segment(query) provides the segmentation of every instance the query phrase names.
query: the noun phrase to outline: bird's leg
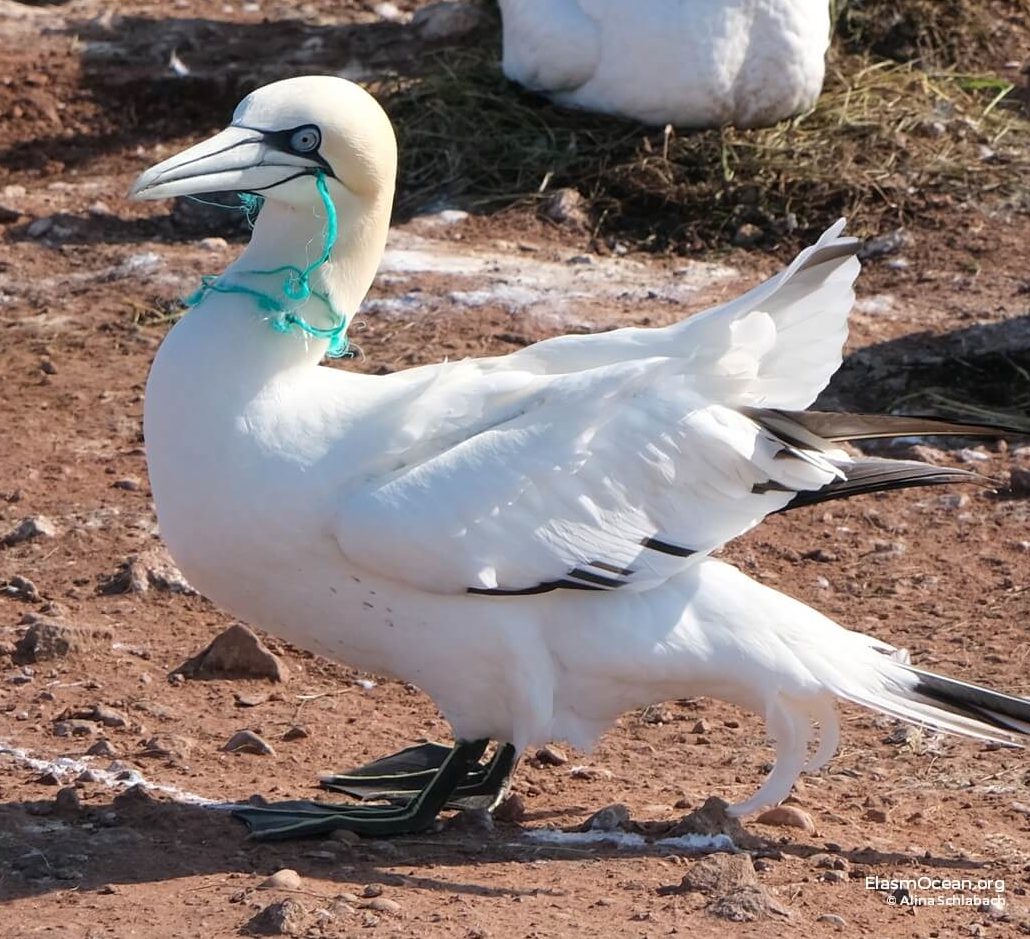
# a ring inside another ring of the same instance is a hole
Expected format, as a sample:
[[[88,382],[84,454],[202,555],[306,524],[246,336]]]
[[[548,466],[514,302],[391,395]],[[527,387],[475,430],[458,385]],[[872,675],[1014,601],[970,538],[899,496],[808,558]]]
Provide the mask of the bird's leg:
[[[321,778],[322,788],[344,793],[365,800],[385,800],[401,804],[426,786],[452,748],[432,742],[413,746],[355,769]],[[512,744],[502,744],[488,763],[474,765],[446,803],[448,808],[490,808],[502,798],[517,761],[517,754]]]
[[[485,751],[488,740],[458,741],[450,751],[427,785],[401,805],[352,806],[303,800],[285,802],[262,806],[242,806],[233,810],[233,816],[245,822],[250,830],[250,838],[257,840],[279,840],[327,833],[339,829],[352,831],[360,835],[375,837],[414,833],[428,828]]]

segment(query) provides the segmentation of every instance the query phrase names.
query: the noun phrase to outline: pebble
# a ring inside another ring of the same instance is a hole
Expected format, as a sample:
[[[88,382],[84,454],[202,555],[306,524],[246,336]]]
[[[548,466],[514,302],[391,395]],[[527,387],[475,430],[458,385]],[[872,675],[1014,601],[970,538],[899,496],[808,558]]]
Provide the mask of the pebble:
[[[827,870],[821,875],[821,879],[825,882],[830,883],[841,883],[846,882],[850,879],[847,871],[841,870]]]
[[[494,828],[494,818],[486,808],[473,808],[459,811],[448,820],[445,826],[445,830],[475,832],[492,832]]]
[[[739,854],[715,854],[707,856],[693,863],[688,871],[683,877],[679,886],[666,892],[700,892],[708,895],[723,893],[744,886],[755,886],[759,883],[752,859],[746,852]]]
[[[478,28],[484,21],[484,11],[475,4],[457,0],[450,2],[432,3],[417,10],[411,20],[411,26],[418,31],[423,41],[449,40],[462,36]]]
[[[100,739],[90,746],[85,755],[94,756],[100,756],[113,759],[118,758],[118,753],[112,744],[107,739]]]
[[[266,890],[275,889],[298,890],[301,888],[302,880],[299,874],[293,869],[285,868],[277,871],[259,884],[258,889]]]
[[[56,537],[58,531],[56,525],[45,516],[39,515],[22,519],[16,526],[0,537],[0,547],[11,547],[21,543],[39,538],[50,539]]]
[[[797,807],[788,805],[780,805],[766,811],[757,817],[756,822],[773,826],[800,828],[807,832],[815,832],[815,823],[810,815]]]
[[[704,719],[700,719],[696,721],[691,729],[690,733],[701,735],[709,733],[711,729],[710,724]]]
[[[608,832],[625,829],[630,820],[630,812],[626,804],[616,803],[605,807],[593,814],[582,826],[583,831],[604,831]]]
[[[545,765],[558,766],[566,764],[568,759],[564,752],[559,748],[553,745],[547,745],[537,750],[535,756],[540,763]]]
[[[245,752],[263,755],[275,756],[275,750],[270,744],[257,734],[249,730],[242,730],[235,733],[221,749],[228,752]]]
[[[16,661],[37,663],[61,658],[93,647],[104,641],[109,644],[113,634],[107,629],[75,626],[49,621],[37,620],[29,628],[23,637],[16,642]]]
[[[541,212],[544,217],[559,224],[575,228],[587,228],[589,219],[585,207],[585,201],[583,197],[575,188],[561,188],[550,194],[541,207]]]
[[[270,696],[270,693],[262,693],[244,694],[237,692],[233,694],[236,707],[247,708],[256,707],[268,701]]]
[[[310,731],[304,725],[293,725],[285,731],[282,736],[282,740],[289,741],[306,738],[310,736]]]
[[[65,815],[78,815],[82,810],[81,798],[78,789],[73,787],[65,787],[59,790],[54,801],[54,808],[55,812]]]
[[[885,809],[876,807],[871,807],[866,809],[862,816],[863,820],[879,823],[885,823],[888,819],[888,813]]]
[[[1026,469],[1021,467],[1016,467],[1011,470],[1008,491],[1011,495],[1018,496],[1025,496],[1030,495],[1030,469]]]
[[[756,246],[762,239],[764,233],[760,227],[751,223],[742,223],[736,230],[733,236],[732,241],[733,245],[746,248]]]
[[[132,476],[128,476],[117,480],[112,484],[113,488],[128,491],[139,491],[141,488],[141,481],[138,477]]]
[[[40,368],[46,375],[56,375],[58,370],[56,364],[49,358],[43,358],[40,362]]]
[[[355,845],[361,842],[361,837],[356,833],[352,831],[342,829],[338,829],[331,832],[328,837],[328,840],[346,845]]]
[[[3,589],[3,593],[16,599],[24,600],[30,602],[38,602],[42,598],[35,583],[27,578],[17,574],[10,577]]]
[[[27,226],[26,233],[30,238],[37,239],[44,237],[54,226],[54,219],[51,217],[42,217],[34,220]]]
[[[526,805],[521,796],[513,793],[508,795],[494,811],[495,820],[502,823],[516,824],[524,820],[526,813]]]
[[[800,556],[805,560],[810,560],[818,562],[835,562],[839,559],[835,553],[820,547],[805,552]]]
[[[847,926],[847,921],[842,917],[836,914],[822,914],[817,919],[818,922],[825,922],[838,927],[842,928]]]
[[[202,238],[197,245],[203,250],[211,252],[217,252],[228,248],[228,243],[226,239],[221,237],[214,236]]]
[[[882,258],[898,253],[905,248],[911,245],[912,240],[903,228],[898,228],[884,234],[865,240],[858,251],[858,259],[865,260]]]
[[[280,661],[249,628],[241,624],[235,624],[220,634],[202,651],[175,670],[188,678],[268,678],[279,683],[288,680],[288,673]]]
[[[367,907],[377,912],[383,912],[395,915],[401,913],[401,906],[397,901],[384,897],[377,897],[369,901]]]
[[[298,936],[304,932],[307,910],[294,898],[287,898],[276,903],[271,904],[260,911],[246,923],[243,930],[244,934],[259,935],[279,935]]]

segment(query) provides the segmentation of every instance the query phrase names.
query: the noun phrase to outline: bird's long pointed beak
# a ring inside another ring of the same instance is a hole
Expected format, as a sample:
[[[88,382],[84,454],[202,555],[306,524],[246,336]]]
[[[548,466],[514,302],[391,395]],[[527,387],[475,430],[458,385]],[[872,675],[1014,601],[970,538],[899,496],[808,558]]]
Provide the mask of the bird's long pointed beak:
[[[233,191],[262,192],[299,176],[310,175],[319,165],[304,157],[283,151],[273,144],[273,135],[251,128],[230,126],[213,137],[191,147],[148,169],[137,178],[129,193],[130,198],[141,200],[154,200],[194,194]]]

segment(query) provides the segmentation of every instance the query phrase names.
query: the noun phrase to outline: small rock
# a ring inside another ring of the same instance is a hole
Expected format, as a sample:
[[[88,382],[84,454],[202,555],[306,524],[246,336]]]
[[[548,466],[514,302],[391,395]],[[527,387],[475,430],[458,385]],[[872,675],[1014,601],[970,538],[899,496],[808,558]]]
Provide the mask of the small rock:
[[[268,701],[270,696],[269,692],[263,693],[244,694],[237,692],[233,694],[236,707],[247,708],[256,707]]]
[[[40,362],[40,370],[47,375],[56,375],[58,370],[56,365],[50,358],[44,357]]]
[[[507,796],[493,812],[496,821],[507,824],[517,824],[524,820],[526,813],[526,806],[524,800],[517,794],[512,793]]]
[[[194,746],[194,742],[191,738],[174,734],[159,733],[148,738],[140,744],[140,748],[135,755],[141,758],[150,758],[184,760],[188,757]]]
[[[365,898],[372,898],[381,896],[383,892],[383,886],[377,883],[373,883],[365,886],[361,895]]]
[[[12,575],[7,581],[3,588],[3,593],[16,599],[23,600],[30,602],[37,602],[41,600],[41,596],[34,582],[20,575]]]
[[[127,491],[139,491],[141,488],[141,481],[138,477],[132,476],[128,476],[117,480],[111,485],[115,488]]]
[[[42,217],[34,220],[26,227],[26,234],[31,238],[36,239],[44,237],[54,226],[54,219],[51,217]]]
[[[10,547],[31,540],[39,538],[50,539],[56,537],[58,533],[57,527],[51,520],[43,515],[25,517],[13,528],[0,537],[0,547]]]
[[[877,807],[871,807],[866,809],[862,816],[863,820],[879,823],[885,823],[888,819],[888,813],[885,809]]]
[[[553,766],[565,765],[568,761],[567,757],[561,749],[552,745],[547,745],[537,750],[535,756],[541,764]]]
[[[118,758],[118,753],[110,742],[104,738],[93,743],[86,752],[86,755],[93,756],[100,756],[113,759]]]
[[[361,842],[360,836],[356,833],[352,831],[342,829],[338,829],[331,832],[328,836],[328,840],[341,844],[351,846],[355,845]]]
[[[850,865],[846,859],[834,854],[824,853],[818,853],[811,856],[809,860],[816,869],[845,871],[849,870]]]
[[[789,805],[780,805],[763,812],[755,821],[761,824],[775,826],[800,828],[807,832],[815,832],[815,823],[810,815],[797,807]]]
[[[61,777],[53,771],[45,771],[38,777],[37,782],[44,785],[60,785],[62,781]]]
[[[627,805],[616,803],[605,807],[593,814],[581,827],[581,831],[604,831],[609,832],[619,830],[625,830],[630,821],[630,813]]]
[[[18,872],[26,879],[35,880],[49,877],[52,873],[51,867],[45,855],[41,851],[35,850],[14,859],[11,864],[13,870]]]
[[[112,633],[105,629],[73,626],[50,621],[38,620],[31,625],[23,637],[16,642],[14,661],[19,664],[54,660],[94,648],[101,643],[109,644],[112,638]]]
[[[276,751],[268,742],[252,731],[248,730],[240,730],[232,736],[222,749],[228,752],[242,752],[274,756]]]
[[[285,731],[282,736],[282,740],[287,741],[291,741],[306,738],[310,736],[310,731],[304,725],[293,725]]]
[[[241,624],[235,624],[216,637],[207,648],[175,670],[188,678],[197,679],[230,678],[266,678],[279,682],[286,681],[288,676],[284,666],[250,629]]]
[[[818,922],[825,922],[842,928],[847,925],[847,921],[842,917],[836,914],[822,914],[817,919]]]
[[[737,818],[727,814],[728,803],[716,797],[709,797],[701,807],[686,815],[666,833],[666,837],[676,837],[686,835],[700,835],[708,837],[719,835],[725,835],[739,848],[747,850],[757,849],[765,845],[765,841],[748,832]]]
[[[82,737],[91,736],[97,731],[94,723],[90,721],[75,719],[77,720],[55,720],[52,730],[54,735],[58,737]]]
[[[251,935],[266,936],[284,935],[297,936],[304,932],[308,911],[294,898],[287,898],[264,908],[245,924],[243,931]]]
[[[900,252],[904,249],[911,246],[912,240],[903,228],[898,228],[884,234],[865,240],[858,251],[858,259],[863,260],[869,260],[883,258]]]
[[[710,724],[703,719],[699,719],[692,726],[690,733],[694,734],[703,735],[709,733],[711,729]]]
[[[300,890],[302,884],[302,880],[299,874],[293,869],[286,868],[279,870],[267,878],[258,885],[258,889],[268,890],[271,889]]]
[[[839,883],[848,882],[849,876],[847,872],[843,870],[827,870],[821,875],[821,879],[825,882],[830,883]]]
[[[82,810],[81,798],[77,789],[73,786],[63,788],[58,791],[54,801],[54,809],[57,814],[68,816],[74,816],[79,814]]]
[[[423,7],[416,11],[411,21],[411,26],[418,31],[422,40],[428,42],[453,39],[463,36],[477,29],[484,21],[484,15],[481,7],[469,2],[438,2]]]
[[[0,205],[0,224],[9,224],[17,221],[22,217],[23,213],[19,210],[11,208],[5,205]]]
[[[605,779],[610,780],[614,778],[612,771],[605,768],[582,766],[572,766],[569,772],[570,776],[575,779],[595,780],[600,779]]]
[[[196,595],[195,591],[172,561],[166,550],[158,546],[128,557],[114,573],[102,579],[98,589],[104,594],[119,594],[124,593],[145,594],[152,588],[159,590],[187,595]],[[119,487],[129,489],[131,485]]]
[[[228,248],[228,243],[225,238],[214,236],[202,238],[197,245],[203,250],[211,252],[217,252]]]
[[[835,562],[839,559],[836,554],[824,548],[816,548],[802,553],[801,557],[805,560],[811,560],[819,562]]]
[[[1013,496],[1024,497],[1030,495],[1030,469],[1020,467],[1016,467],[1011,470],[1007,493]]]
[[[492,832],[494,828],[494,818],[486,808],[473,808],[459,811],[448,820],[445,825],[445,830],[472,832]]]
[[[759,243],[762,239],[764,234],[760,227],[751,223],[743,223],[736,230],[731,241],[735,246],[747,248],[753,247]]]
[[[766,890],[760,886],[743,886],[713,900],[706,908],[711,915],[735,922],[749,922],[769,918],[773,915],[789,918],[791,914],[789,909],[780,903]]]
[[[368,901],[367,908],[378,912],[382,912],[396,915],[401,912],[401,907],[398,902],[386,897],[377,897]]]
[[[541,211],[543,216],[553,222],[573,228],[584,229],[589,228],[589,220],[585,207],[585,201],[583,197],[575,188],[561,188],[551,193],[544,202]]]
[[[715,854],[707,856],[693,863],[674,892],[699,892],[709,895],[723,894],[742,886],[757,886],[759,882],[750,854]]]
[[[78,775],[74,781],[78,784],[85,784],[94,783],[100,781],[100,776],[92,770],[87,768]]]

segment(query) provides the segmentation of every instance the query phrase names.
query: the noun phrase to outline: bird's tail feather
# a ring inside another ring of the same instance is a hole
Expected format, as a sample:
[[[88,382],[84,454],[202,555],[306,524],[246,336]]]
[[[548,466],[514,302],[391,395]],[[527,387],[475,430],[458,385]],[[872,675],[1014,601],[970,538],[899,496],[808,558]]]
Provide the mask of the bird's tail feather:
[[[1030,736],[1030,699],[1014,696],[912,667],[884,657],[877,668],[881,681],[857,687],[847,681],[833,690],[841,697],[907,722],[971,738],[1013,746],[1023,746],[1018,737]]]

